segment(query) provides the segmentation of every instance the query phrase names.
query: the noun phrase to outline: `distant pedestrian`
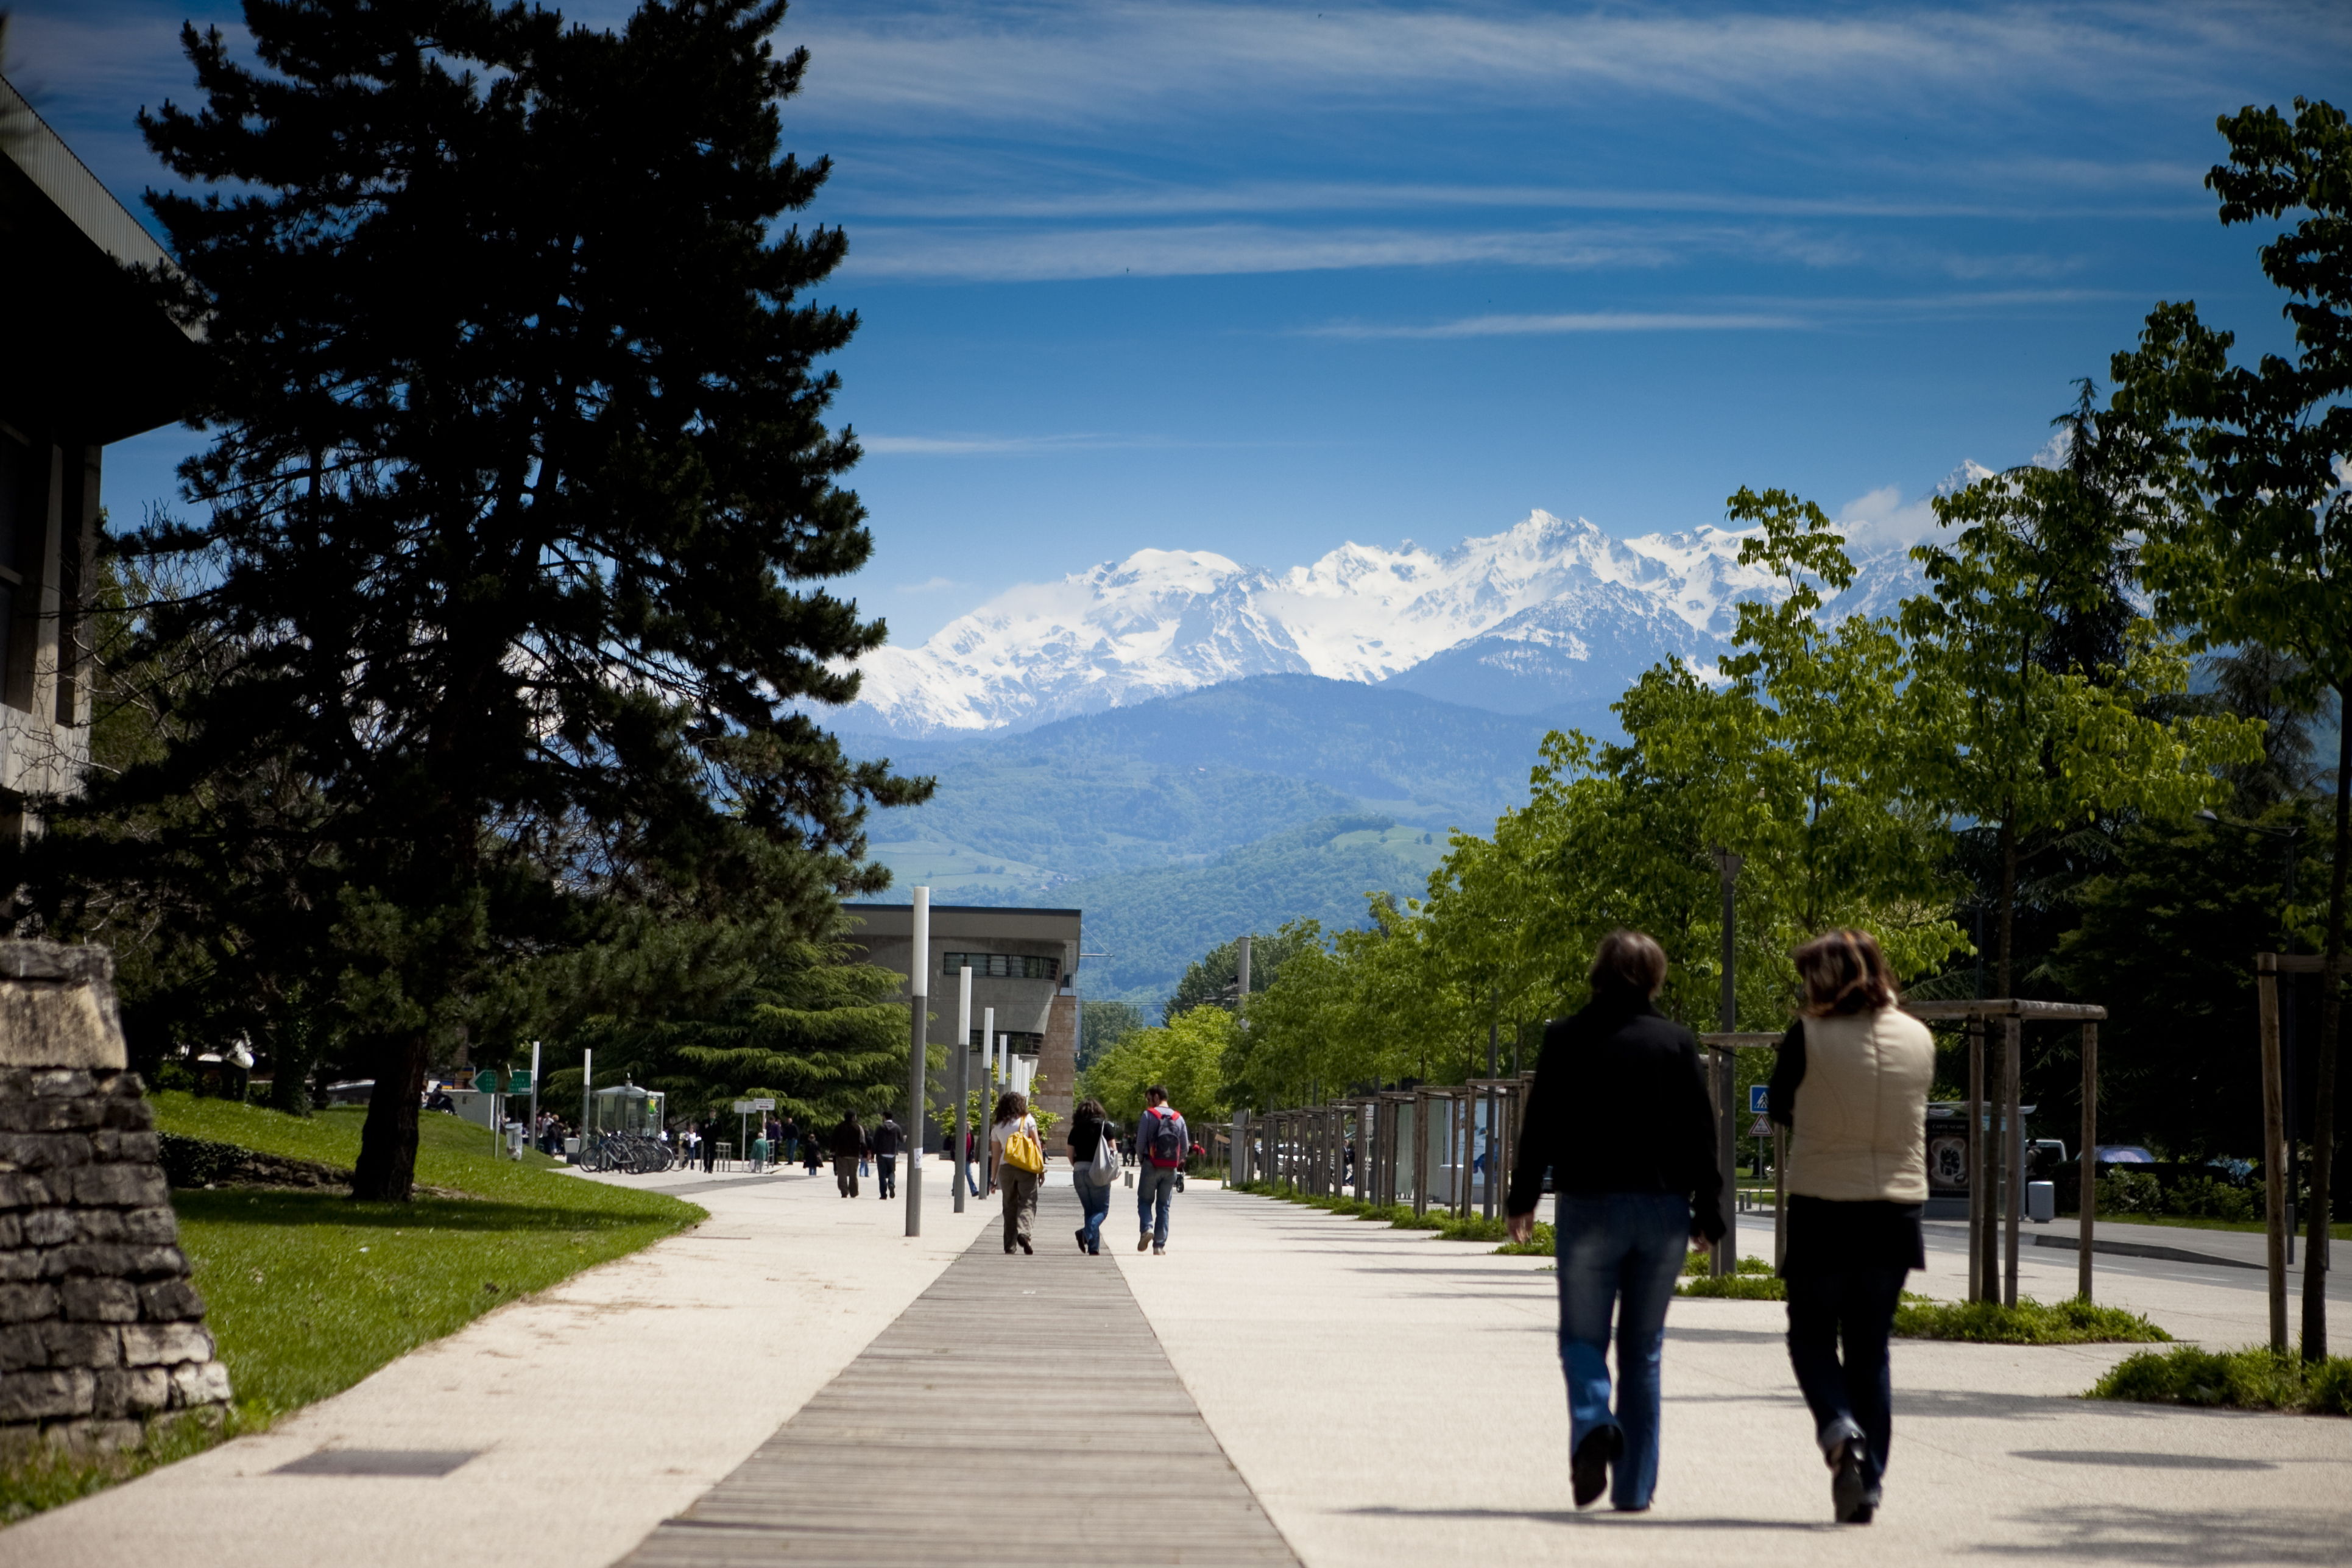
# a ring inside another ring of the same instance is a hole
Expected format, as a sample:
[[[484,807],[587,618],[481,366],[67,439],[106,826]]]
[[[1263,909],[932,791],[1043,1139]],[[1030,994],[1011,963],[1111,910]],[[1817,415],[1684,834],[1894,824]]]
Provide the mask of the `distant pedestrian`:
[[[707,1120],[698,1130],[704,1169],[707,1174],[714,1171],[719,1149],[720,1126],[716,1118]]]
[[[1075,1108],[1067,1141],[1073,1184],[1082,1205],[1083,1223],[1076,1234],[1082,1252],[1100,1255],[1100,1224],[1108,1213],[1111,1188],[1117,1177],[1117,1129],[1107,1120],[1107,1113],[1099,1100],[1089,1098]],[[1108,1142],[1112,1169],[1098,1171],[1095,1168],[1098,1151]]]
[[[1034,1253],[1032,1233],[1042,1179],[1044,1159],[1037,1124],[1030,1113],[1026,1097],[1018,1091],[1005,1091],[997,1102],[991,1135],[991,1146],[1003,1194],[1003,1249],[1008,1256],[1017,1247],[1024,1254]]]
[[[1178,1176],[1190,1149],[1190,1135],[1182,1116],[1170,1102],[1165,1086],[1154,1085],[1146,1089],[1147,1108],[1134,1136],[1140,1166],[1137,1183],[1139,1233],[1138,1251],[1149,1248],[1156,1255],[1164,1254],[1169,1237],[1172,1196],[1178,1188]]]
[[[1658,1470],[1661,1361],[1664,1319],[1689,1245],[1705,1246],[1724,1235],[1713,1107],[1691,1031],[1659,1016],[1652,1003],[1665,976],[1665,956],[1653,938],[1621,929],[1601,940],[1590,972],[1591,1000],[1577,1015],[1548,1022],[1505,1209],[1512,1239],[1528,1240],[1548,1167],[1553,1174],[1560,1349],[1570,1406],[1572,1489],[1577,1507],[1587,1507],[1607,1487],[1615,1510],[1638,1512],[1650,1507]],[[1613,1314],[1617,1352],[1614,1413],[1607,1353]]]
[[[868,1147],[868,1139],[854,1109],[847,1113],[835,1130],[830,1140],[830,1148],[839,1196],[855,1199],[859,1194],[859,1164]]]
[[[1890,1331],[1908,1269],[1925,1267],[1921,1220],[1927,1194],[1924,1114],[1935,1068],[1935,1045],[1927,1026],[1898,1010],[1894,976],[1874,938],[1859,931],[1836,931],[1799,947],[1793,958],[1805,991],[1803,1015],[1783,1037],[1768,1092],[1769,1115],[1790,1130],[1786,1180],[1789,1204],[1781,1275],[1787,1285],[1788,1351],[1832,1479],[1833,1518],[1840,1522],[1868,1523],[1879,1504],[1891,1441]]]
[[[977,1127],[967,1128],[964,1148],[964,1179],[971,1195],[977,1196],[984,1195],[981,1179],[981,1153],[979,1146],[979,1131]]]
[[[886,1111],[882,1121],[873,1131],[871,1144],[878,1176],[880,1198],[887,1201],[896,1195],[897,1158],[905,1143],[905,1134],[894,1116]]]
[[[802,1136],[800,1142],[802,1161],[806,1173],[814,1177],[821,1169],[824,1152],[821,1140],[813,1130]]]
[[[790,1164],[798,1159],[802,1133],[796,1119],[788,1115],[782,1121],[779,1133],[779,1146],[782,1152],[780,1157],[781,1163]]]

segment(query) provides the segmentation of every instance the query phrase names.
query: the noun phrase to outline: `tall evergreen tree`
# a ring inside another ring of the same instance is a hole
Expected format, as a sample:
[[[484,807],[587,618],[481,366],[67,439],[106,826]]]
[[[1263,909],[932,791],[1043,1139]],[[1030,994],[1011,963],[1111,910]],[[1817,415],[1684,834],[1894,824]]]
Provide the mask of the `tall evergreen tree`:
[[[259,756],[316,784],[318,809],[298,823],[199,812],[171,858],[139,838],[37,869],[53,911],[103,879],[203,881],[206,857],[250,831],[299,836],[305,873],[277,889],[376,1078],[354,1195],[404,1199],[412,1186],[417,1099],[432,1052],[515,964],[608,936],[617,910],[701,920],[782,906],[814,935],[842,889],[874,889],[887,874],[859,865],[865,809],[925,794],[879,763],[852,763],[800,706],[854,698],[849,662],[883,641],[884,626],[814,584],[856,571],[871,551],[860,502],[838,483],[859,448],[822,419],[837,381],[815,363],[849,340],[856,317],[803,300],[845,252],[840,230],[775,226],[814,196],[830,167],[782,153],[779,106],[802,85],[807,53],[771,51],[782,0],[646,0],[617,32],[567,26],[553,10],[483,0],[248,0],[249,67],[218,29],[182,35],[204,101],[141,115],[151,148],[209,195],[150,194],[179,267],[157,283],[204,332],[210,376],[198,415],[218,435],[182,472],[192,515],[126,537],[130,553],[203,556],[208,585],[152,618],[159,638],[206,623],[236,640],[241,658],[187,702],[169,749],[60,809],[81,817],[194,800]]]

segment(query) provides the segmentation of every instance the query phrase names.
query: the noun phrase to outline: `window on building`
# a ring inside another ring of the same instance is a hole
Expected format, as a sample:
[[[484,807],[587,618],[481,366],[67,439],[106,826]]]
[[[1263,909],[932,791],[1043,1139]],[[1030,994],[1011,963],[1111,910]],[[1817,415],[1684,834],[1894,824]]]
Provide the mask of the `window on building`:
[[[1059,962],[1055,958],[1020,954],[949,952],[944,955],[941,973],[954,977],[965,965],[971,967],[976,978],[986,977],[1055,980],[1059,979]]]
[[[1045,1036],[1041,1033],[1000,1030],[997,1035],[1009,1043],[1013,1055],[1042,1056],[1045,1041]],[[968,1043],[971,1048],[978,1051],[985,1047],[982,1031],[976,1027],[971,1031]]]

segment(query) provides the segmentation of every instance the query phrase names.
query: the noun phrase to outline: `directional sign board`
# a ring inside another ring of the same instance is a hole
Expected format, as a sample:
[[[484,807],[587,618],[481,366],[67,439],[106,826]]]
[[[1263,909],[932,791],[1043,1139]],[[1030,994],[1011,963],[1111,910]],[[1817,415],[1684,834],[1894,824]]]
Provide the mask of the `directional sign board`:
[[[499,1093],[501,1088],[500,1075],[494,1069],[481,1069],[476,1073],[474,1082],[477,1090],[491,1093]]]
[[[772,1098],[756,1098],[748,1102],[754,1111],[772,1110],[776,1108],[776,1101]]]
[[[1762,1117],[1768,1113],[1768,1085],[1759,1084],[1749,1087],[1749,1109],[1752,1115]]]
[[[528,1093],[530,1088],[531,1073],[527,1069],[516,1069],[508,1076],[506,1092],[520,1095]]]
[[[774,1109],[776,1101],[772,1098],[756,1098],[737,1100],[732,1103],[732,1110],[740,1115]]]

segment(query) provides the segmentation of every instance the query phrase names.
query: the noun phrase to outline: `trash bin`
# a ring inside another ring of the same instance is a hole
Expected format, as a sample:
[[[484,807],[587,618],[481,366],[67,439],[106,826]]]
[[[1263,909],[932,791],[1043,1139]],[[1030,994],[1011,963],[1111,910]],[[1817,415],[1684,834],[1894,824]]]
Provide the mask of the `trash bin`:
[[[2038,1224],[2052,1222],[2055,1215],[2055,1184],[2049,1181],[2034,1181],[2027,1184],[2025,1190],[2026,1219]]]

